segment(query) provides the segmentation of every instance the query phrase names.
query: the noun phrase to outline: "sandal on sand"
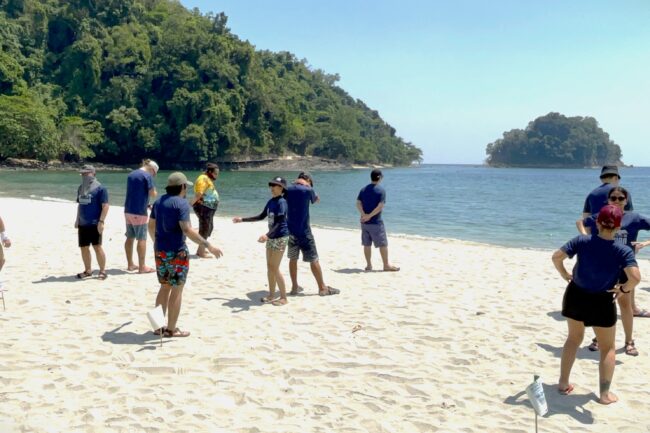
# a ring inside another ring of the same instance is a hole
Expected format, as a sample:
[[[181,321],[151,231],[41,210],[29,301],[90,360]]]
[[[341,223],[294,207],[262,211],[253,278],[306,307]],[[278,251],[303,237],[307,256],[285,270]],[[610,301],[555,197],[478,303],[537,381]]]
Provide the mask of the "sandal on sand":
[[[107,276],[106,272],[102,271],[100,271],[98,275],[98,279],[102,280],[106,280],[108,276]]]
[[[163,334],[166,330],[166,329],[164,326],[163,328],[159,328],[153,331],[153,334],[157,336],[161,335],[162,332]]]
[[[639,353],[635,346],[634,339],[630,341],[625,343],[625,353],[630,356],[637,356],[640,354]]]
[[[77,279],[83,279],[90,278],[92,275],[93,274],[92,271],[85,271],[81,273],[79,273],[76,275]]]
[[[639,312],[634,314],[634,317],[637,317],[650,318],[650,311],[649,311],[645,309],[641,309]]]
[[[371,271],[373,270],[372,266],[366,266],[364,270],[367,271]]]
[[[588,350],[591,351],[598,351],[599,349],[598,343],[596,338],[594,338],[593,340],[592,338],[592,343],[588,346]]]
[[[275,296],[271,297],[272,296],[266,296],[264,297],[263,297],[259,300],[263,303],[272,303],[274,300]]]
[[[296,296],[300,293],[304,291],[304,289],[300,286],[299,285],[296,289],[292,289],[289,294],[291,296]]]
[[[327,290],[325,291],[319,291],[319,296],[326,296],[335,295],[340,293],[340,290],[327,286]]]
[[[174,329],[176,330],[166,329],[165,328],[163,336],[169,338],[176,337],[187,337],[191,334],[190,333],[189,331],[182,331],[178,328]]]
[[[569,384],[566,388],[562,389],[558,387],[558,392],[563,395],[568,395],[574,390],[574,386],[573,384]]]

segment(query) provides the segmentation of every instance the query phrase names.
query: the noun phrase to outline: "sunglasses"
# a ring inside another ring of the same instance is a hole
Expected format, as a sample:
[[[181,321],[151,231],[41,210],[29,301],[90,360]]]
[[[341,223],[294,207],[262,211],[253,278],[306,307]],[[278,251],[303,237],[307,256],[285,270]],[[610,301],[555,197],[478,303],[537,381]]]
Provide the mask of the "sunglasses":
[[[610,195],[609,200],[614,202],[617,201],[621,201],[621,202],[626,200],[628,199],[624,196],[611,196]]]

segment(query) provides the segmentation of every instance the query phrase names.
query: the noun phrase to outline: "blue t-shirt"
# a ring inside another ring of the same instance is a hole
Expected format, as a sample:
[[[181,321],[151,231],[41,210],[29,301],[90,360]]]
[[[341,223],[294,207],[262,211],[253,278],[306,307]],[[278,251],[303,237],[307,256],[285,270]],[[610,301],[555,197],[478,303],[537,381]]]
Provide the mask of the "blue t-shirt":
[[[311,232],[309,222],[309,207],[311,203],[315,203],[317,199],[317,195],[311,187],[298,184],[293,184],[288,186],[285,195],[288,206],[288,229],[291,235],[299,237],[303,237],[307,235]]]
[[[634,250],[631,243],[637,241],[639,230],[650,230],[650,219],[647,218],[635,212],[625,212],[622,219],[620,228],[615,235],[615,241],[623,245],[626,245]],[[590,228],[592,234],[598,234],[597,224],[596,226],[597,215],[593,215],[583,220],[584,226]]]
[[[274,197],[267,202],[264,210],[268,218],[268,226],[269,230],[268,237],[272,239],[285,237],[289,235],[287,220],[288,206],[286,200],[281,197]]]
[[[90,226],[98,224],[102,209],[103,204],[109,202],[108,192],[106,188],[101,185],[85,195],[81,195],[81,186],[79,189],[77,197],[78,207],[78,213],[79,217],[78,222],[78,226]]]
[[[612,289],[618,280],[621,271],[627,267],[638,267],[633,251],[628,247],[611,240],[606,240],[596,235],[581,235],[572,239],[560,248],[570,257],[577,255],[577,260],[572,273],[573,281],[586,292],[597,293]]]
[[[597,214],[601,209],[603,207],[608,204],[608,195],[611,189],[616,186],[612,184],[604,183],[590,192],[585,201],[583,208],[583,213],[589,213],[592,215]],[[627,203],[624,209],[628,211],[634,210],[631,195],[628,190],[628,198]]]
[[[371,183],[361,189],[358,195],[357,200],[361,202],[364,213],[369,214],[381,203],[385,203],[386,199],[386,192],[380,185]],[[381,211],[365,223],[368,224],[376,224],[382,222]]]
[[[147,215],[147,208],[149,201],[149,192],[154,186],[153,176],[147,171],[140,169],[136,169],[129,174],[127,178],[127,185],[124,209],[125,213],[137,215]]]
[[[151,211],[150,218],[155,220],[156,227],[155,246],[155,251],[171,251],[176,252],[185,247],[185,236],[179,224],[182,221],[190,221],[190,205],[185,199],[178,195],[172,196],[165,194],[158,199],[154,204]]]

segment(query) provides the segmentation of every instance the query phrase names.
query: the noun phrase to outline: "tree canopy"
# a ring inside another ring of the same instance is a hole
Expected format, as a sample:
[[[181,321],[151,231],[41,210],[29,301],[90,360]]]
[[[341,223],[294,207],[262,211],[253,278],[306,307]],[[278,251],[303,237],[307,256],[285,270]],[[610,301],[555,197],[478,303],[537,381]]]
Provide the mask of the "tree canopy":
[[[503,137],[487,145],[486,152],[488,156],[487,161],[488,165],[495,166],[556,167],[589,167],[610,164],[622,164],[621,159],[622,155],[620,147],[611,140],[608,134],[600,128],[597,121],[592,117],[567,117],[559,113],[552,113],[539,117],[529,123],[525,130],[514,129],[504,133]]]
[[[145,156],[153,157],[163,162],[189,165],[211,159],[236,159],[292,153],[325,157],[349,162],[405,165],[421,160],[422,150],[396,135],[396,131],[362,101],[353,98],[336,84],[339,77],[311,67],[288,52],[261,51],[230,32],[225,14],[202,14],[197,9],[189,10],[172,0],[0,0],[0,159],[9,157],[72,160],[89,158],[108,163],[132,163]]]

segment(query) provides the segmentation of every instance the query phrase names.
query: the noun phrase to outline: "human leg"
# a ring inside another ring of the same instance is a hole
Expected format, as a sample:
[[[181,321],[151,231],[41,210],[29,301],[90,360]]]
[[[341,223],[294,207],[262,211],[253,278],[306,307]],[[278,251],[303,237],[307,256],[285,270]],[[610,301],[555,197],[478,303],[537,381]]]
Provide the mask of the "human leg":
[[[388,254],[388,248],[387,246],[383,246],[379,248],[383,263],[383,270],[386,271],[398,271],[401,269],[398,267],[394,266],[389,263]]]
[[[100,276],[105,273],[106,258],[105,253],[101,244],[96,244],[98,245],[93,245],[93,247],[99,267]]]
[[[124,244],[124,247],[127,260],[127,270],[132,271],[136,270],[138,268],[137,267],[133,261],[133,248],[135,239],[133,238],[127,237]]]
[[[139,273],[149,273],[154,271],[154,269],[149,267],[145,265],[146,257],[146,239],[142,240],[137,240],[138,268]]]
[[[633,322],[634,316],[633,314],[632,301],[629,293],[628,295],[622,295],[617,298],[621,316],[621,321],[623,325],[625,337],[625,342],[632,341],[633,339]]]
[[[161,284],[158,294],[157,294],[155,306],[161,305],[164,314],[166,314],[169,301],[169,297],[171,292],[171,285],[167,284]]]
[[[91,261],[90,246],[83,246],[85,247],[80,247],[82,260],[84,265],[84,273],[88,274],[92,273],[91,268]]]
[[[599,402],[603,404],[608,404],[616,402],[619,398],[609,390],[612,382],[615,365],[615,335],[616,329],[615,325],[610,327],[594,327],[594,331],[599,342],[600,350],[599,376],[600,392],[600,397]]]
[[[182,301],[182,296],[184,284],[179,284],[181,285],[171,286],[171,290],[168,298],[167,315],[168,320],[167,321],[169,330],[176,330],[176,326],[180,312]]]
[[[3,251],[3,247],[0,242],[0,271],[1,271],[5,263],[4,253]]]
[[[363,248],[364,252],[364,256],[367,264],[365,270],[368,271],[372,270],[372,264],[371,260],[372,250],[370,246],[364,246]]]
[[[263,297],[262,302],[272,302],[275,296],[276,278],[276,273],[272,263],[272,250],[267,247],[266,252],[267,277],[269,293],[268,297]]]
[[[286,287],[284,279],[282,274],[280,270],[280,264],[282,260],[284,252],[284,249],[279,250],[271,249],[267,249],[267,264],[269,273],[273,274],[274,281],[277,285],[279,289],[280,295],[280,300],[277,302],[282,305],[288,303],[287,298]],[[271,282],[271,276],[269,276],[269,285]]]
[[[289,259],[289,269],[290,277],[292,285],[290,294],[294,296],[298,294],[302,288],[298,285],[297,274],[297,266],[299,255],[299,248],[297,244],[296,238],[294,236],[290,236],[288,242],[287,251],[287,255]]]
[[[367,227],[369,224],[361,224],[361,242],[363,246],[365,261],[366,259],[366,266],[365,270],[368,271],[372,270],[372,264],[371,260],[372,252],[372,239],[369,231]]]
[[[562,392],[568,392],[572,387],[569,380],[571,370],[575,360],[578,348],[582,342],[584,337],[584,331],[585,327],[583,323],[567,317],[568,335],[564,345],[561,357],[561,368],[558,389]]]

